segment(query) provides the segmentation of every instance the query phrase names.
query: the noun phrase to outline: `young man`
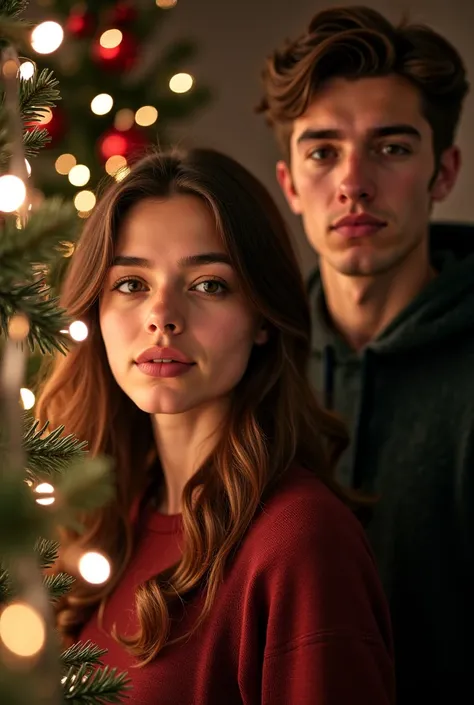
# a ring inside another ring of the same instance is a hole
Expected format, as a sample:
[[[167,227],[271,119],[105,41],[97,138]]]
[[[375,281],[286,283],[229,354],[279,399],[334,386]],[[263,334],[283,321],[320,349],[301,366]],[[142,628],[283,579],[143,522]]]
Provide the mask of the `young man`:
[[[445,39],[428,28],[406,24],[396,27],[375,11],[361,6],[322,11],[313,18],[306,33],[269,57],[264,72],[264,98],[260,107],[275,132],[285,158],[277,164],[277,177],[292,211],[301,215],[309,242],[318,254],[319,267],[312,293],[314,316],[313,380],[327,406],[341,414],[351,428],[352,442],[339,468],[341,481],[380,497],[368,529],[392,611],[396,651],[399,705],[454,703],[462,691],[466,703],[474,700],[474,452],[474,229],[469,238],[448,238],[441,251],[429,236],[429,220],[434,205],[449,196],[458,175],[461,154],[453,142],[468,84],[460,55]]]

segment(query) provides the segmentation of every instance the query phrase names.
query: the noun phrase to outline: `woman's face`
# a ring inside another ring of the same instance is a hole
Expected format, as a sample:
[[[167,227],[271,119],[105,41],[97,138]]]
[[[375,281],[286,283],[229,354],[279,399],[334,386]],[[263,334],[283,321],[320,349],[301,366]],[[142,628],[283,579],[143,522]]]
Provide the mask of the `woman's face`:
[[[267,335],[259,317],[252,309],[242,292],[218,232],[212,213],[199,198],[188,195],[178,195],[162,199],[148,198],[135,205],[128,213],[119,232],[114,262],[107,274],[100,300],[100,326],[110,368],[119,386],[140,409],[151,414],[177,414],[222,403],[243,377],[253,345],[266,343]]]

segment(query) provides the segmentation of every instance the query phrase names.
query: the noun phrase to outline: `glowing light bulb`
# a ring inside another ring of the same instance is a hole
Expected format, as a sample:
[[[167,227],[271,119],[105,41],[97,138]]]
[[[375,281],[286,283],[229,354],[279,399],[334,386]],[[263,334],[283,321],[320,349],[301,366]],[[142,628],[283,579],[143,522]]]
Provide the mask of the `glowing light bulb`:
[[[0,177],[0,211],[11,213],[18,209],[24,203],[26,196],[26,187],[24,183],[21,179],[13,175],[7,174]]]
[[[31,657],[39,653],[45,642],[46,633],[44,621],[38,612],[26,603],[17,602],[9,605],[4,609],[0,617],[0,637],[6,647],[14,654],[21,657]]]
[[[108,49],[112,49],[118,46],[122,42],[123,36],[122,32],[118,29],[109,29],[102,33],[99,39],[99,42],[101,46]]]
[[[54,487],[50,484],[45,482],[38,485],[34,490],[37,494],[51,495],[48,497],[43,497],[36,499],[36,503],[43,505],[49,505],[53,504],[55,500],[54,496],[50,496],[54,493]]]
[[[43,107],[45,108],[41,108],[42,113],[41,117],[37,120],[37,124],[42,125],[47,125],[52,120],[53,116],[52,110],[48,107]]]
[[[33,392],[27,388],[20,388],[20,394],[23,406],[26,411],[34,407],[35,401],[35,396]]]
[[[92,191],[88,190],[84,190],[77,193],[74,199],[74,205],[78,211],[83,212],[87,212],[91,211],[94,207],[96,203],[96,197]]]
[[[113,105],[113,98],[108,94],[105,93],[95,96],[91,102],[91,109],[94,114],[99,115],[105,115],[112,109]]]
[[[105,167],[106,172],[110,175],[114,176],[118,170],[122,168],[127,166],[126,158],[120,155],[113,155],[106,160]]]
[[[79,561],[79,572],[86,581],[92,584],[100,584],[107,581],[111,572],[111,567],[109,562],[105,556],[97,552],[91,552],[93,551],[83,554]]]
[[[88,330],[87,325],[80,321],[75,321],[69,325],[69,333],[72,339],[78,342],[81,342],[87,338],[88,334]]]
[[[33,77],[35,70],[34,64],[30,61],[26,61],[21,63],[19,71],[21,79],[28,80]]]
[[[156,0],[156,5],[161,9],[170,9],[176,6],[178,0]]]
[[[125,131],[131,128],[134,123],[135,117],[133,111],[129,109],[124,108],[117,112],[114,118],[114,126],[117,130],[121,131]]]
[[[86,184],[90,178],[90,171],[88,167],[81,164],[77,164],[71,168],[68,174],[68,179],[70,183],[76,186],[82,186]]]
[[[73,154],[66,153],[61,155],[56,159],[55,166],[56,171],[60,174],[64,175],[68,175],[71,169],[76,165],[77,161]]]
[[[135,114],[135,120],[138,125],[143,126],[149,126],[153,124],[157,120],[158,116],[158,110],[153,106],[144,106],[139,108]]]
[[[184,93],[190,90],[193,84],[194,80],[190,74],[186,73],[178,73],[171,77],[169,84],[170,90],[176,93]]]
[[[46,21],[36,26],[31,35],[31,45],[36,52],[42,54],[48,54],[57,50],[63,41],[64,36],[64,32],[62,28],[57,22],[51,21]]]
[[[115,180],[118,182],[122,181],[130,172],[130,168],[128,166],[124,166],[119,169],[114,175]]]
[[[25,159],[26,171],[27,169],[28,176],[32,175],[31,174],[31,166],[27,159]]]

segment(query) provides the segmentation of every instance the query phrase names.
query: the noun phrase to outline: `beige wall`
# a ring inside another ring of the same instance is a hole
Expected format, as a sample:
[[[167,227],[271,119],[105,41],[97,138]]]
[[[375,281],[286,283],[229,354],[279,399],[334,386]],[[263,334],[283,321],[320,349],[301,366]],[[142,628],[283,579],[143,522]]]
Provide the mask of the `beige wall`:
[[[196,76],[215,88],[217,94],[211,107],[189,125],[183,125],[176,133],[176,138],[200,145],[212,146],[224,150],[239,159],[265,182],[284,209],[295,234],[303,268],[306,272],[314,260],[297,219],[289,215],[274,179],[274,168],[277,152],[271,135],[260,117],[253,114],[253,107],[259,98],[259,74],[264,56],[288,36],[294,36],[305,27],[313,13],[326,7],[341,5],[345,2],[320,2],[312,0],[178,0],[178,5],[170,13],[169,21],[162,36],[162,41],[189,34],[198,41],[200,53],[197,62],[189,68]],[[456,189],[448,201],[437,209],[434,218],[474,221],[474,64],[474,0],[378,0],[366,3],[396,21],[409,6],[412,20],[424,22],[441,32],[455,44],[465,59],[473,86],[473,94],[468,97],[458,141],[463,151],[463,170]]]

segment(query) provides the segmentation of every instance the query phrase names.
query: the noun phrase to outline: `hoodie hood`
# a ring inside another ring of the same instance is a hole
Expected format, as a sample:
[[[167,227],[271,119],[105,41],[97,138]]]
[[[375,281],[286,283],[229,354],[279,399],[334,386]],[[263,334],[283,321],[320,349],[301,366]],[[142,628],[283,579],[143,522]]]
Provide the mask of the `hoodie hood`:
[[[398,315],[380,335],[365,348],[380,354],[392,354],[440,344],[466,332],[474,330],[474,226],[442,225],[433,225],[431,231],[431,252],[433,265],[439,273],[411,303]],[[330,326],[325,306],[319,273],[315,273],[310,294],[312,307],[316,314],[317,324],[313,326],[312,349],[322,355],[328,346],[332,348],[338,361],[343,364],[356,355]]]

